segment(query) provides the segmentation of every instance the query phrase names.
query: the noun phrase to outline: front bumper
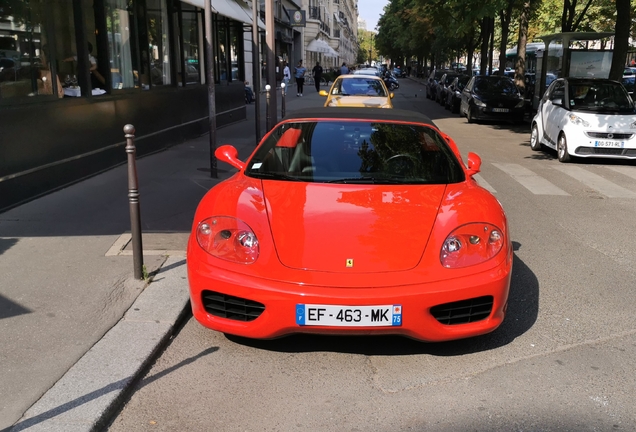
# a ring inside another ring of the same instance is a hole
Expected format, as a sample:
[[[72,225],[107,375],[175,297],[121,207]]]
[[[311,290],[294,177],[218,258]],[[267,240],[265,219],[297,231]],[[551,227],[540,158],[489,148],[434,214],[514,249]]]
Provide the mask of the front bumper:
[[[613,131],[611,135],[606,131],[599,131],[583,130],[577,127],[565,127],[564,131],[567,141],[568,151],[570,155],[578,157],[608,158],[611,159],[636,159],[636,131]],[[617,144],[617,146],[607,147],[599,146],[598,142],[609,142]]]
[[[195,318],[204,326],[217,331],[250,338],[267,339],[295,333],[366,335],[396,334],[431,342],[466,338],[488,333],[496,329],[503,321],[507,304],[511,271],[511,263],[504,262],[494,269],[466,277],[413,285],[358,288],[310,286],[270,280],[231,272],[208,264],[194,263],[188,260],[188,271],[192,309]],[[367,306],[391,304],[402,306],[402,325],[387,327],[350,327],[304,326],[296,324],[296,304],[318,304],[352,306]],[[264,308],[255,319],[247,322],[216,316],[206,311],[202,301],[202,291],[211,291],[262,304]],[[492,295],[492,308],[485,318],[475,322],[446,325],[437,320],[431,312],[431,308],[443,304],[478,298]]]
[[[495,120],[514,121],[518,121],[523,120],[525,112],[525,107],[517,108],[511,108],[506,112],[502,112],[492,111],[497,109],[490,106],[483,107],[473,106],[472,109],[472,113],[474,118],[480,120]]]

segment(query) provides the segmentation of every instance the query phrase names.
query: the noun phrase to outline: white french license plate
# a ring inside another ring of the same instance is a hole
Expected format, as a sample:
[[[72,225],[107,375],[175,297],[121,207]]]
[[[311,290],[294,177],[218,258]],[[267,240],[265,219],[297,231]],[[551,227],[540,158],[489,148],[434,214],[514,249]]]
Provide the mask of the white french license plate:
[[[604,147],[623,148],[624,146],[624,142],[615,141],[603,140],[597,140],[599,141],[595,141],[595,147]]]
[[[509,109],[505,108],[493,108],[492,111],[495,112],[499,112],[504,113],[509,112]]]
[[[315,325],[322,326],[346,327],[387,326],[402,326],[402,305],[353,306],[324,305],[308,304],[296,304],[296,324],[303,326]]]

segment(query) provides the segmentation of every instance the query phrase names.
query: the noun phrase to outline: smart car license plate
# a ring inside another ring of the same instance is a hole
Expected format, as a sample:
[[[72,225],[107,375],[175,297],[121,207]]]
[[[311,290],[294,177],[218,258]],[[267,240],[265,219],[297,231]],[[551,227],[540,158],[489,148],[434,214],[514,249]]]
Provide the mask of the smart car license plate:
[[[505,108],[493,108],[492,110],[493,112],[497,112],[504,113],[509,112],[509,109]]]
[[[402,322],[402,310],[401,305],[356,306],[319,305],[312,304],[296,304],[296,321],[298,325],[305,326],[312,325],[342,327],[383,326],[401,326]]]
[[[595,146],[598,147],[604,147],[623,148],[624,146],[624,142],[615,141],[603,140],[597,140],[599,141],[595,141]]]

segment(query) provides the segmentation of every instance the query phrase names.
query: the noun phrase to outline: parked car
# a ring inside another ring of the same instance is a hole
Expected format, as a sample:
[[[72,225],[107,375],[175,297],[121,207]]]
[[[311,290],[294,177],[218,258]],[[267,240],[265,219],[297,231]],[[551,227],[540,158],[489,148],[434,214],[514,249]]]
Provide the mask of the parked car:
[[[480,171],[481,161],[478,155],[469,152],[466,165],[454,140],[439,130],[427,116],[411,111],[350,108],[332,109],[323,107],[294,111],[268,133],[246,161],[239,160],[237,149],[229,145],[219,146],[214,155],[239,171],[214,187],[200,200],[187,246],[188,282],[193,315],[201,325],[219,332],[256,339],[269,339],[295,333],[338,335],[399,335],[430,342],[467,338],[492,332],[503,322],[507,308],[513,258],[513,249],[505,213],[499,201],[471,178]]]
[[[448,88],[446,101],[445,104],[445,108],[449,110],[453,113],[459,113],[460,104],[461,100],[461,94],[464,88],[471,78],[469,75],[460,75],[455,78]]]
[[[624,159],[636,159],[636,135],[635,131],[636,117],[634,103],[621,83],[606,79],[572,78],[561,78],[554,81],[546,91],[539,104],[537,112],[532,121],[530,147],[537,152],[544,146],[555,149],[559,162],[569,162],[575,157],[592,157]]]
[[[393,108],[391,100],[394,96],[387,88],[382,78],[376,76],[366,75],[346,74],[336,78],[329,91],[321,90],[319,94],[327,98],[324,107],[357,107],[380,108]]]
[[[441,77],[436,87],[436,95],[435,99],[440,105],[444,105],[446,100],[448,91],[448,87],[459,74],[452,72],[448,72]]]
[[[632,74],[628,75],[623,75],[621,82],[625,88],[632,99],[634,98],[634,93],[636,81],[636,76],[635,74]]]
[[[445,70],[433,70],[430,74],[427,80],[426,85],[426,97],[429,99],[435,99],[436,95],[436,87],[439,80],[443,75],[448,72]]]
[[[511,78],[503,76],[491,75],[493,76],[479,76],[473,77],[462,91],[460,107],[460,114],[467,117],[469,124],[478,120],[503,120],[515,122],[522,122],[525,111],[525,101],[514,82]]]

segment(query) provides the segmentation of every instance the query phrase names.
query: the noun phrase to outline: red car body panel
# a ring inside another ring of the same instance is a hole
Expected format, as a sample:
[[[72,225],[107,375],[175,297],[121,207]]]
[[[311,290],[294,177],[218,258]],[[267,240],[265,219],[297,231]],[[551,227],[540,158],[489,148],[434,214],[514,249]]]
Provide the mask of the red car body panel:
[[[441,341],[481,335],[495,330],[504,320],[510,282],[513,254],[506,216],[499,202],[468,175],[464,182],[440,185],[383,185],[314,183],[256,179],[244,175],[243,170],[210,190],[197,209],[187,251],[188,276],[194,317],[203,325],[214,330],[251,338],[273,338],[292,333],[357,334],[399,334],[425,341]],[[248,265],[228,261],[212,256],[198,245],[196,233],[200,222],[212,216],[232,216],[246,223],[258,237],[260,252],[257,261]],[[300,303],[357,306],[394,304],[402,306],[402,325],[393,327],[357,327],[299,326],[295,319],[295,306]],[[448,235],[460,226],[476,222],[490,223],[504,234],[505,244],[493,258],[479,264],[461,268],[445,268],[440,261],[440,251]],[[212,315],[204,309],[201,297],[205,289],[261,303],[265,306],[263,313],[253,321],[243,322]],[[443,325],[429,312],[433,306],[482,296],[493,296],[492,313],[485,319],[464,324]],[[441,133],[460,160],[458,148],[447,135]],[[351,268],[344,265],[350,258],[354,263]]]

